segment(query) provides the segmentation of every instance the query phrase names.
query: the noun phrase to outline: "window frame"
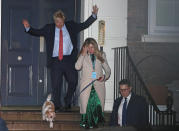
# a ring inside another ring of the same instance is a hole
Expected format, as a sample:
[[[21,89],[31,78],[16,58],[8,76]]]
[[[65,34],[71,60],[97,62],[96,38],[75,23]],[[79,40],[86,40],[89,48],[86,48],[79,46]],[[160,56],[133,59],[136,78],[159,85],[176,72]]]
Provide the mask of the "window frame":
[[[148,0],[148,34],[151,35],[178,35],[179,33],[179,27],[173,26],[157,26],[156,23],[156,0]]]

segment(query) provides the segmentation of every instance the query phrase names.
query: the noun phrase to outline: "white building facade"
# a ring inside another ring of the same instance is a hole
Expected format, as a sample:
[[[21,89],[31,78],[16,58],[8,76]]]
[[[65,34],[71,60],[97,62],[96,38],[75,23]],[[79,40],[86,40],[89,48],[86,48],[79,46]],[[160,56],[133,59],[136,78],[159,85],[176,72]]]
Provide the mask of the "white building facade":
[[[114,53],[112,48],[119,47],[127,46],[127,0],[83,0],[81,6],[81,11],[82,21],[83,21],[89,17],[92,11],[92,6],[96,4],[99,8],[98,14],[98,18],[97,20],[90,28],[86,29],[82,35],[82,37],[81,41],[83,41],[88,37],[92,37],[96,39],[98,42],[98,23],[101,19],[105,21],[105,43],[103,49],[107,56],[108,64],[110,65],[111,71],[111,75],[110,79],[106,82],[106,94],[105,107],[105,111],[111,111],[112,109],[114,98]]]

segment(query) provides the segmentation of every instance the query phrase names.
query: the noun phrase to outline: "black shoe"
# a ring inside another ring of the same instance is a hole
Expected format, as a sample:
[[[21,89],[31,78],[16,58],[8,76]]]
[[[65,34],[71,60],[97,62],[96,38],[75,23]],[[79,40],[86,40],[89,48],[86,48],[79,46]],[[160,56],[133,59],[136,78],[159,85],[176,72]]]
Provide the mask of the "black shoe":
[[[64,98],[65,106],[65,111],[67,112],[71,111],[71,104],[67,104],[70,102],[68,102],[66,97]]]
[[[65,112],[71,112],[71,105],[70,104],[66,106],[65,107]]]

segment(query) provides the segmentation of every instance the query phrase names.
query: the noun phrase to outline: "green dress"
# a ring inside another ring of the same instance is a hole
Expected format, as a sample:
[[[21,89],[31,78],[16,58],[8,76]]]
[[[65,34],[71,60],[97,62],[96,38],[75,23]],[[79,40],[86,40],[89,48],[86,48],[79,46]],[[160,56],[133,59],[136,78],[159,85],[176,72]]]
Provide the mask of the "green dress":
[[[87,107],[86,110],[86,114],[82,114],[81,119],[80,126],[86,128],[90,128],[97,127],[98,125],[98,123],[100,123],[104,124],[104,113],[102,111],[101,103],[99,98],[98,95],[95,90],[94,86],[93,84],[91,90],[90,95],[88,101]],[[93,69],[95,69],[95,60],[96,60],[95,56],[90,55],[91,57],[92,62],[93,66]]]

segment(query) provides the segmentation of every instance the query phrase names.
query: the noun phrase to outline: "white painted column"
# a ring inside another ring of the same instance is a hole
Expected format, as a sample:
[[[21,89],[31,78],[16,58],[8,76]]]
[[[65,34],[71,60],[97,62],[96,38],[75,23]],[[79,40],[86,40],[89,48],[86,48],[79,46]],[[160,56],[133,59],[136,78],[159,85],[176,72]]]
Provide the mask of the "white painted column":
[[[92,37],[96,39],[98,42],[98,21],[103,20],[105,21],[106,32],[105,33],[105,39],[104,52],[106,52],[108,62],[111,68],[111,75],[110,79],[106,82],[106,94],[105,107],[105,111],[110,111],[112,110],[114,95],[114,52],[112,48],[126,46],[127,44],[127,0],[82,0],[82,11],[85,11],[81,14],[83,14],[82,19],[85,20],[91,15],[92,11],[92,6],[96,4],[99,8],[98,17],[98,19],[94,24],[84,31],[83,38],[85,39],[88,37]]]

